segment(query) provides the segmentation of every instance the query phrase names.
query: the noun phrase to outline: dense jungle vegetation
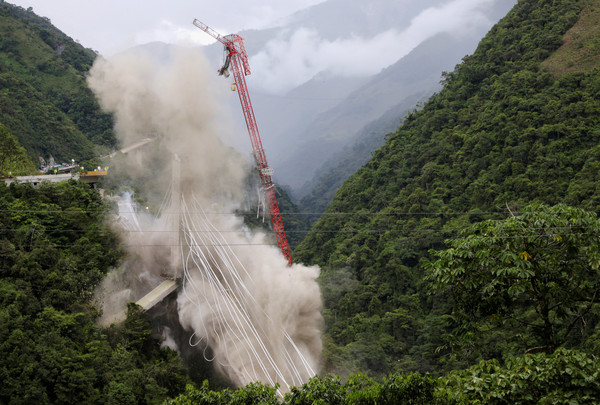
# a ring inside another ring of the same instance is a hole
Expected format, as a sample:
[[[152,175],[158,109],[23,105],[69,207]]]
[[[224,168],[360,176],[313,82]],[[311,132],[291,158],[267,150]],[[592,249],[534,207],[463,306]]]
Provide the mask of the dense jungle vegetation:
[[[106,223],[112,207],[87,185],[74,181],[57,184],[0,186],[0,403],[219,404],[323,404],[598,403],[600,399],[600,262],[599,243],[600,93],[599,0],[523,0],[485,36],[474,54],[444,76],[445,87],[418,111],[411,113],[373,158],[341,187],[331,205],[294,252],[296,261],[320,265],[325,321],[323,374],[282,396],[274,388],[255,383],[242,388],[213,391],[214,381],[195,386],[176,351],[160,348],[148,316],[130,304],[126,322],[109,328],[97,327],[98,309],[91,300],[95,285],[124,257],[119,239]],[[29,172],[38,156],[83,159],[115,144],[110,117],[101,114],[82,80],[96,54],[76,44],[35,13],[0,2],[0,172]]]
[[[325,404],[331,405],[426,404],[527,404],[531,403],[548,404],[596,404],[600,387],[597,379],[599,362],[596,358],[574,351],[559,349],[554,357],[544,354],[529,355],[509,361],[502,367],[497,360],[487,361],[463,371],[458,371],[437,379],[417,374],[391,374],[379,383],[361,373],[351,375],[346,382],[330,375],[314,377],[300,389],[294,388],[283,397],[277,396],[274,389],[258,383],[234,390],[211,391],[207,384],[198,389],[188,385],[185,393],[164,403],[171,405],[208,404],[237,404],[302,405]]]
[[[12,404],[77,403],[156,403],[183,390],[188,380],[187,373],[176,352],[159,348],[159,342],[151,336],[151,321],[134,306],[129,308],[129,316],[123,324],[105,330],[97,326],[98,311],[91,303],[94,288],[123,255],[118,238],[105,224],[110,208],[89,185],[72,181],[55,184],[45,184],[36,188],[28,184],[0,185],[0,381],[0,403]]]
[[[512,279],[498,277],[499,268],[486,270],[495,275],[486,280],[458,280],[452,272],[484,271],[474,264],[460,262],[454,257],[446,259],[446,280],[440,274],[442,267],[432,265],[430,249],[455,251],[458,243],[472,243],[462,232],[485,232],[468,226],[483,220],[505,220],[528,213],[530,203],[543,203],[541,215],[559,202],[596,212],[599,207],[598,179],[600,166],[600,75],[597,36],[580,34],[595,32],[600,13],[599,1],[577,1],[523,0],[481,40],[474,54],[466,57],[454,71],[444,74],[445,88],[406,120],[366,165],[346,181],[327,210],[295,252],[296,261],[320,264],[325,308],[326,369],[339,373],[351,368],[377,377],[390,372],[420,371],[439,375],[493,358],[503,361],[517,355],[563,346],[588,348],[595,354],[599,314],[595,304],[588,311],[553,300],[546,315],[561,325],[554,325],[561,339],[545,343],[538,332],[544,322],[532,315],[543,310],[522,287],[534,277],[549,290],[561,285],[554,276],[515,272]],[[550,70],[553,53],[562,46],[564,36],[571,28],[578,33],[564,46],[587,61],[568,70]],[[528,239],[562,233],[534,222],[522,233],[510,236],[524,245],[515,244],[507,254],[529,256]],[[516,262],[497,256],[505,239],[496,235],[497,246],[474,245],[469,257],[479,263],[482,255],[510,267]],[[599,278],[594,271],[578,292],[593,302]],[[430,285],[439,286],[453,282],[474,283],[460,294]],[[566,336],[575,326],[583,328],[576,340]],[[590,271],[590,263],[577,265],[571,271]],[[466,302],[475,313],[462,313],[460,304]],[[533,255],[527,264],[542,266]],[[474,301],[486,296],[486,302],[464,301],[469,297]],[[487,290],[499,290],[495,296]]]
[[[49,19],[37,16],[31,9],[26,10],[2,1],[0,5],[0,121],[26,150],[31,161],[39,166],[39,157],[49,160],[51,156],[58,162],[66,162],[74,159],[79,162],[91,159],[115,146],[115,137],[112,131],[112,119],[110,115],[102,113],[96,100],[85,81],[85,76],[97,55],[94,51],[85,48],[53,26]]]

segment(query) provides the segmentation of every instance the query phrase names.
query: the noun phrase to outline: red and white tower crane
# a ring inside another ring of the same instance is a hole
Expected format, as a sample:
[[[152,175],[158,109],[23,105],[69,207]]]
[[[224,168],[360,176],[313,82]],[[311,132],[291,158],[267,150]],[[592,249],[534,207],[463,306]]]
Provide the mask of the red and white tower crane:
[[[265,196],[265,200],[269,210],[273,228],[279,248],[290,265],[292,264],[291,254],[284,229],[272,179],[273,170],[268,165],[246,84],[245,76],[251,74],[246,50],[241,36],[234,34],[223,36],[195,18],[193,24],[223,44],[227,53],[225,64],[219,71],[219,75],[229,76],[229,68],[233,75],[235,84],[250,137],[257,171],[260,177]]]

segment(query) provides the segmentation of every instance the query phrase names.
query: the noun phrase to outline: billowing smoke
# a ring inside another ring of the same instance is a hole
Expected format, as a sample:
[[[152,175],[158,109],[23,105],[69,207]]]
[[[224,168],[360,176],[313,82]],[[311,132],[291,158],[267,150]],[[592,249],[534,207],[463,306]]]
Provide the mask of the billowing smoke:
[[[221,142],[219,134],[227,130],[226,124],[222,118],[224,114],[219,109],[219,88],[215,85],[217,80],[208,80],[216,69],[210,69],[204,57],[200,53],[176,47],[168,63],[162,63],[140,49],[120,55],[110,60],[98,58],[91,70],[88,79],[89,86],[95,92],[103,109],[112,112],[116,118],[115,131],[124,146],[131,145],[143,138],[154,137],[160,142],[163,156],[169,160],[175,153],[181,158],[183,182],[187,186],[201,191],[200,195],[213,202],[215,194],[230,194],[229,202],[235,204],[240,195],[241,187],[247,168],[240,158]],[[171,181],[170,173],[155,173],[155,177],[166,185]],[[136,168],[145,172],[157,169],[144,162]]]
[[[288,385],[300,385],[316,372],[321,350],[321,298],[317,283],[318,267],[289,266],[269,235],[251,231],[232,212],[242,204],[244,182],[251,165],[220,140],[227,127],[223,123],[214,71],[196,50],[178,49],[165,65],[140,51],[120,55],[110,60],[98,59],[91,70],[88,82],[104,109],[113,113],[116,119],[115,130],[124,146],[149,137],[155,140],[149,144],[151,159],[123,158],[128,175],[145,178],[147,185],[167,198],[162,215],[155,216],[139,210],[129,194],[123,195],[119,207],[121,222],[130,256],[123,267],[108,276],[99,293],[104,293],[104,322],[110,322],[115,313],[124,309],[118,299],[134,301],[161,282],[165,275],[176,273],[183,282],[179,289],[177,303],[180,325],[189,331],[190,342],[196,349],[214,355],[214,363],[236,386],[259,380],[269,384],[279,383],[285,392]],[[170,330],[164,329],[164,346],[175,347],[175,341]],[[116,303],[117,309],[108,306]]]

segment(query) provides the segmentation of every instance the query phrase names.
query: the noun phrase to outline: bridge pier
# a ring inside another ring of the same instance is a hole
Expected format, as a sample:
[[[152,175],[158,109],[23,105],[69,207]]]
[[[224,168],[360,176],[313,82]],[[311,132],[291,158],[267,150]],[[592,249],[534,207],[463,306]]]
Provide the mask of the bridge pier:
[[[169,208],[166,212],[167,220],[169,252],[170,258],[169,262],[170,266],[161,276],[165,280],[136,302],[136,304],[142,307],[146,312],[159,303],[166,297],[177,290],[179,284],[178,280],[182,278],[183,273],[181,255],[181,181],[181,161],[178,155],[174,153],[172,167],[172,183],[171,204]],[[126,319],[126,312],[124,311],[116,316],[115,322],[120,322]]]

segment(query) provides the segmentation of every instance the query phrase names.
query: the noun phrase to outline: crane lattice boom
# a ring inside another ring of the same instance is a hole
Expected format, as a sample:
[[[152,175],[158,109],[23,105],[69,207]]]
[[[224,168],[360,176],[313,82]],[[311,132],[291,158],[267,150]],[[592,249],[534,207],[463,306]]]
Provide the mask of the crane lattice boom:
[[[223,44],[228,53],[227,57],[230,63],[231,71],[233,75],[244,116],[250,137],[256,166],[262,185],[270,215],[274,232],[280,249],[290,265],[292,264],[291,255],[279,209],[272,180],[272,170],[268,165],[252,106],[246,83],[245,76],[251,73],[245,48],[242,37],[236,34],[223,36],[195,18],[193,24]],[[225,67],[219,71],[222,75]]]

